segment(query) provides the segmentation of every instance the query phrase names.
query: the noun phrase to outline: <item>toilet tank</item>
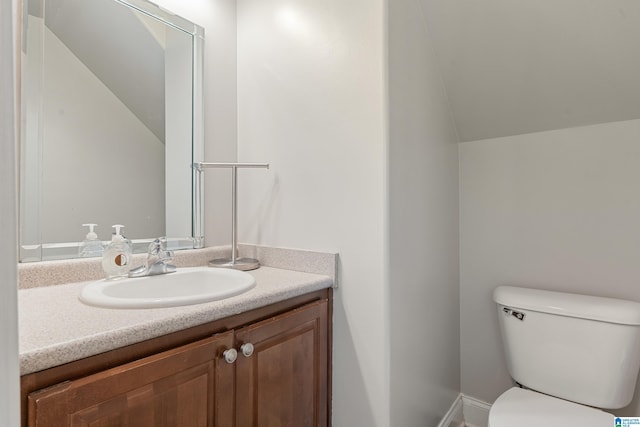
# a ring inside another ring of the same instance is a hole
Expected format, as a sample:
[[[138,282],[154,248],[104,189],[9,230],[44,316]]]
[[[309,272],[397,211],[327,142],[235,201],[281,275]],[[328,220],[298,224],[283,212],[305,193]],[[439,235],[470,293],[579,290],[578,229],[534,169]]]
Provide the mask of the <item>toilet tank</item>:
[[[497,303],[499,321],[509,372],[514,380],[525,387],[547,394],[586,405],[602,408],[620,408],[628,405],[633,397],[640,364],[640,303],[623,300],[507,286],[500,286],[494,290],[493,299]]]

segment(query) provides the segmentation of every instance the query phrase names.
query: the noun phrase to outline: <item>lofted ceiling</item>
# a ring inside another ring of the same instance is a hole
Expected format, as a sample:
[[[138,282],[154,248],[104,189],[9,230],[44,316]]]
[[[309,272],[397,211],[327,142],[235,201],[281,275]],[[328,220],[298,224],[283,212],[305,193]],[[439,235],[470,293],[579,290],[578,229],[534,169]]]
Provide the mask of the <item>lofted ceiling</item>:
[[[421,0],[456,125],[460,141],[469,141],[640,118],[640,0]]]

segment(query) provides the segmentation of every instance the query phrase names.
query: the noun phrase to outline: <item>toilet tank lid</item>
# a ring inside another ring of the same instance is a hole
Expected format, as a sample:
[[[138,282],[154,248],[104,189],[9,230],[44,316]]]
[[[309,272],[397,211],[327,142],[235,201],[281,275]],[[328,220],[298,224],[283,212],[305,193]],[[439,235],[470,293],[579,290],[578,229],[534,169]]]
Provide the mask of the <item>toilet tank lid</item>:
[[[493,293],[493,300],[500,305],[563,316],[581,318],[613,323],[632,325],[640,325],[640,303],[625,300],[543,290],[510,286],[498,286]]]

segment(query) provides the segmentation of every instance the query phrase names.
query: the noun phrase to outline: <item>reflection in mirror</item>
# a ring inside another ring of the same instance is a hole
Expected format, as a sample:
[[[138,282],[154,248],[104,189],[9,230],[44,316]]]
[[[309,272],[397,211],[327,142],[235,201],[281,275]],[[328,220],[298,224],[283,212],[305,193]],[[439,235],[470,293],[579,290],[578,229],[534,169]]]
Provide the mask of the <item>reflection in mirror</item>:
[[[202,58],[203,28],[141,0],[25,0],[23,11],[22,104],[20,249],[21,262],[75,257],[87,231],[81,224],[95,223],[99,240],[110,240],[112,224],[125,224],[124,234],[134,242],[134,248],[146,249],[146,241],[161,236],[168,236],[171,249],[200,247],[202,232],[195,217],[192,162],[202,159]]]

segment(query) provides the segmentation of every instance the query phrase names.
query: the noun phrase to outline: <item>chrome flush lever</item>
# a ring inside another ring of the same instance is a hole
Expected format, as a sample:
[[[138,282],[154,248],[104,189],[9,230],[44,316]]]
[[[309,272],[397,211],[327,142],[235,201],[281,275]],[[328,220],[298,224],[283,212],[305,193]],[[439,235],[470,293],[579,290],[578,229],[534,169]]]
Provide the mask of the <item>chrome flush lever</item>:
[[[503,307],[503,312],[508,315],[510,315],[521,321],[523,321],[525,317],[525,313],[520,312],[507,307]]]

